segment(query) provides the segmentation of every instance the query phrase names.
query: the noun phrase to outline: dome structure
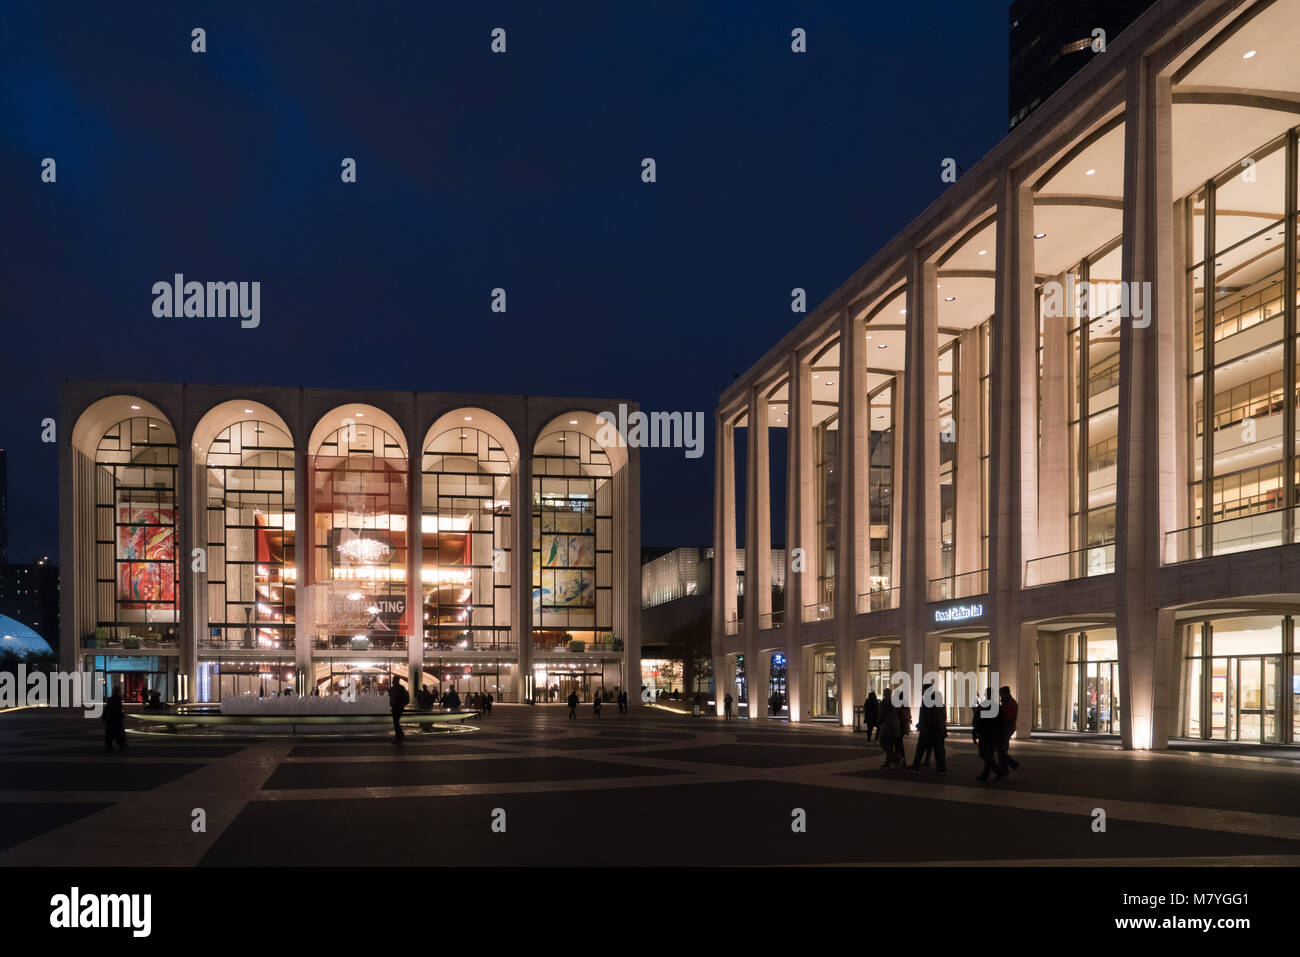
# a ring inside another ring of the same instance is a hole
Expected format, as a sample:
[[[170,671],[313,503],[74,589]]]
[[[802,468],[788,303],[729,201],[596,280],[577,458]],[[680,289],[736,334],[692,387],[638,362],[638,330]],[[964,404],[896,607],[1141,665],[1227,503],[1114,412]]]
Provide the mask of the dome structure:
[[[33,629],[8,616],[0,615],[0,653],[11,651],[22,657],[38,654],[54,652],[51,646]]]

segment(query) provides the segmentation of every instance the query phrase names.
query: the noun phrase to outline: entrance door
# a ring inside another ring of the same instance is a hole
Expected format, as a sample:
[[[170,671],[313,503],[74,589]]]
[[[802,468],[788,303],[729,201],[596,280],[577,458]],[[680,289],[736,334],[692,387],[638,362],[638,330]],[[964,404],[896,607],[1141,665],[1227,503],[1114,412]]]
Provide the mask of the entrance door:
[[[1084,692],[1083,696],[1086,703],[1086,730],[1096,733],[1109,734],[1119,733],[1118,661],[1089,661],[1085,666]]]
[[[768,711],[772,716],[779,717],[788,713],[788,690],[786,661],[784,655],[778,653],[771,656],[771,666],[767,699],[768,703]],[[772,711],[771,703],[775,695],[779,695],[781,704],[778,710]]]

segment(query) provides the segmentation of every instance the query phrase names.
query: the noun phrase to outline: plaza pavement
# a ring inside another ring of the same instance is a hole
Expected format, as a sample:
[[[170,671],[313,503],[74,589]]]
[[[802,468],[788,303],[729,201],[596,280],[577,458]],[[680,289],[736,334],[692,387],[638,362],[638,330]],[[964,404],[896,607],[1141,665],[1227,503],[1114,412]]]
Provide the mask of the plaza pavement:
[[[1014,743],[1024,770],[996,786],[974,780],[981,765],[967,734],[950,735],[947,776],[882,769],[879,746],[836,726],[704,718],[638,705],[625,717],[609,704],[596,721],[588,704],[572,722],[563,706],[499,706],[466,734],[409,734],[399,749],[387,735],[342,735],[213,737],[131,733],[127,753],[103,753],[102,724],[74,713],[37,709],[0,713],[0,866],[382,865],[661,865],[1056,864],[1300,864],[1300,758],[1178,752],[1123,752],[1108,742],[1036,741]],[[1098,807],[1106,813],[1105,832],[1092,827]],[[196,808],[206,817],[206,830],[192,827]]]

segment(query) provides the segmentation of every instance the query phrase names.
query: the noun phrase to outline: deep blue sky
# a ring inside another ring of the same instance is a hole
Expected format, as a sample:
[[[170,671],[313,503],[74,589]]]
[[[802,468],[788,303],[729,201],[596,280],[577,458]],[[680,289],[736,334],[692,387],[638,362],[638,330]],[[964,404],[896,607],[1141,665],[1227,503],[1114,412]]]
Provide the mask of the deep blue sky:
[[[969,169],[1006,131],[1007,7],[1005,0],[814,3],[411,3],[77,3],[9,5],[0,37],[0,377],[6,397],[0,443],[10,453],[10,560],[57,550],[57,452],[39,441],[41,418],[54,415],[65,377],[634,397],[648,409],[704,410],[710,429],[718,392],[794,325],[789,290],[802,285],[816,305],[940,193],[939,162],[949,155]],[[685,460],[678,450],[646,450],[643,457],[643,542],[703,545],[711,540],[712,435],[703,459]],[[196,280],[261,280],[262,327],[243,331],[235,321],[153,318],[151,286],[178,271]],[[509,312],[489,312],[490,289],[507,288]],[[357,158],[358,183],[340,183],[341,158]],[[507,29],[508,53],[490,53],[490,31]],[[190,52],[192,27],[207,29],[207,53]],[[58,183],[41,183],[40,161],[56,158]],[[658,183],[640,182],[644,156],[658,161]],[[807,30],[808,53],[790,52],[792,28]]]

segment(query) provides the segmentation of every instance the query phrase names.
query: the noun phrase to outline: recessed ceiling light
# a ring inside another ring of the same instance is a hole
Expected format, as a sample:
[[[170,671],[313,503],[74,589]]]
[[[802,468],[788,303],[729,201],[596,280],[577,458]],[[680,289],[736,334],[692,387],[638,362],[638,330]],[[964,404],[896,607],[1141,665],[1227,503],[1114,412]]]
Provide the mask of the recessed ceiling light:
[[[899,310],[900,314],[901,314],[905,315],[907,311],[905,308]]]
[[[956,297],[954,296],[948,296],[950,297],[945,297],[945,301],[948,302],[955,301]]]
[[[887,348],[887,344],[877,344],[877,349],[885,349]]]
[[[978,255],[982,256],[986,254],[987,250],[979,250]]]
[[[141,407],[138,405],[132,405],[129,407],[133,410],[140,410]]]
[[[1248,59],[1253,58],[1256,54],[1257,50],[1250,50],[1243,54],[1243,59]]]
[[[825,383],[828,385],[834,385],[834,382],[829,380]]]
[[[1042,232],[1034,234],[1034,238],[1037,239],[1045,238],[1046,234],[1045,232]]]
[[[464,419],[466,421],[472,421],[472,416],[465,416]]]
[[[1095,168],[1091,168],[1085,171],[1085,175],[1090,176],[1094,175],[1096,172]]]
[[[364,412],[363,412],[357,411],[359,412],[354,413],[355,417],[364,417]]]
[[[574,425],[578,425],[578,420],[574,419],[575,420],[570,420],[570,424]]]
[[[871,340],[872,338],[872,336],[870,335],[865,336],[866,340]]]

